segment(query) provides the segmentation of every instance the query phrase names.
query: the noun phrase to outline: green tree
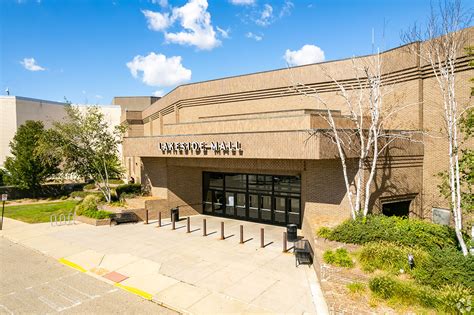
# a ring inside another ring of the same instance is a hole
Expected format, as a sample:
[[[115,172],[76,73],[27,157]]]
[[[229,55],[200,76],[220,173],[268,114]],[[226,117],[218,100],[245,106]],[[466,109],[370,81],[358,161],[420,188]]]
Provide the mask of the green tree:
[[[3,186],[4,184],[4,177],[6,177],[6,171],[4,169],[0,168],[0,186]]]
[[[111,202],[111,189],[109,183],[109,178],[115,178],[123,175],[123,169],[120,162],[118,154],[118,147],[120,143],[125,129],[121,126],[116,126],[112,129],[105,120],[103,114],[97,106],[92,106],[83,111],[69,104],[66,107],[66,117],[64,121],[54,123],[52,128],[48,131],[48,136],[52,141],[41,150],[51,156],[60,157],[63,163],[63,172],[67,174],[75,174],[82,177],[93,179],[103,194],[107,202]]]
[[[59,173],[59,159],[54,157],[46,157],[42,155],[39,149],[48,139],[46,136],[46,131],[44,125],[41,121],[27,121],[19,127],[13,139],[10,143],[10,148],[12,156],[7,158],[4,165],[6,172],[4,176],[6,184],[14,185],[23,189],[33,189],[33,195],[45,180],[55,174]]]

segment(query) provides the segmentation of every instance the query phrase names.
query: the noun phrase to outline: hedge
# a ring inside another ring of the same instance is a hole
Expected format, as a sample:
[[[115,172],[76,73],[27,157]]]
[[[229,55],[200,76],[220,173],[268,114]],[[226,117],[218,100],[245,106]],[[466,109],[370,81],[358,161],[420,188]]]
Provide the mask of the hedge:
[[[142,189],[141,184],[137,183],[133,184],[126,184],[116,187],[116,191],[117,197],[119,200],[123,194],[127,194],[128,196],[135,195],[140,195],[142,191]]]
[[[382,241],[392,242],[396,244],[408,246],[415,246],[428,251],[445,248],[457,248],[457,239],[454,231],[451,227],[439,225],[416,219],[410,219],[397,217],[393,216],[389,217],[382,215],[370,215],[365,218],[359,218],[355,220],[350,219],[345,221],[330,231],[326,228],[317,233],[331,240],[347,243],[360,244]]]

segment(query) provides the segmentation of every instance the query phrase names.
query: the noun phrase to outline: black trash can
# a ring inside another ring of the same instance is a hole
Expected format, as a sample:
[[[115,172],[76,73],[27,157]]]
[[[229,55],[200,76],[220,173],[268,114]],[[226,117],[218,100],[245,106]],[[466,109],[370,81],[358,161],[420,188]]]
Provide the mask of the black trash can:
[[[290,242],[295,242],[298,240],[297,237],[297,225],[295,224],[288,224],[287,227],[287,241]]]
[[[170,217],[172,221],[174,217],[174,222],[179,222],[179,208],[177,207],[173,208],[171,208],[170,213]]]

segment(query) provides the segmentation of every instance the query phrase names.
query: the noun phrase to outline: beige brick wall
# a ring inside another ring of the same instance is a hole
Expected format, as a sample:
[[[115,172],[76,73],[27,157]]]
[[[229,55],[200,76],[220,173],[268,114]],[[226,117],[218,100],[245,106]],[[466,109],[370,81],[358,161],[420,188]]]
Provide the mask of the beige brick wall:
[[[303,227],[312,233],[320,226],[335,225],[350,216],[350,212],[340,162],[336,160],[319,160],[315,161],[293,160],[237,160],[215,159],[169,158],[143,158],[143,178],[147,179],[146,184],[150,185],[153,195],[162,198],[167,201],[165,205],[161,204],[149,209],[165,211],[172,207],[179,206],[185,214],[202,213],[202,171],[251,173],[281,175],[301,175],[302,181],[301,199],[303,219]],[[408,196],[415,199],[413,208],[415,212],[420,192],[422,167],[421,162],[411,167],[403,167],[403,163],[411,163],[406,160],[391,161],[392,166],[389,174],[381,169],[376,179],[376,185],[375,197],[380,198],[387,196]],[[349,170],[351,177],[355,176],[355,170]]]
[[[309,137],[309,129],[325,128],[324,120],[314,111],[324,109],[323,104],[292,89],[294,83],[302,83],[318,90],[331,108],[347,115],[341,96],[337,96],[337,88],[328,75],[345,82],[348,87],[357,83],[351,59],[330,62],[183,85],[145,109],[140,116],[144,125],[133,125],[131,131],[135,137],[126,138],[124,143],[126,156],[141,156],[143,161],[143,178],[149,178],[152,194],[165,198],[172,204],[201,202],[201,173],[205,170],[278,174],[302,174],[303,228],[311,234],[317,225],[332,225],[349,216],[349,212],[341,168],[334,145],[328,138],[321,136]],[[401,130],[425,130],[424,143],[400,141],[394,143],[389,153],[378,165],[371,203],[374,211],[380,211],[382,202],[410,199],[412,215],[430,218],[432,206],[448,206],[439,195],[437,173],[447,168],[446,140],[440,138],[443,125],[439,90],[429,68],[420,64],[420,60],[404,46],[383,53],[384,93],[385,114],[396,111],[385,124],[386,128]],[[225,154],[184,152],[162,153],[158,146],[159,142],[190,142],[194,141],[241,141],[243,152],[234,154]],[[468,79],[474,76],[473,71],[467,67],[468,59],[461,56],[458,63],[458,102],[463,105],[471,103]],[[358,65],[371,65],[371,57],[356,58]],[[340,117],[340,127],[350,128],[350,123]],[[357,90],[347,89],[351,97],[358,97]],[[472,141],[465,146],[474,147]],[[474,31],[470,28],[471,39]]]

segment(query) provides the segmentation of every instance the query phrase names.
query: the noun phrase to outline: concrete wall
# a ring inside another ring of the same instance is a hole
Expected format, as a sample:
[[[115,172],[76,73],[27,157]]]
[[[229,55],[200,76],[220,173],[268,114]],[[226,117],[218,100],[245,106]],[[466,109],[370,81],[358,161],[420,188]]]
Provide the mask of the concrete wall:
[[[13,138],[16,132],[17,125],[16,104],[14,97],[0,97],[0,155],[0,167],[2,167],[6,157],[10,155],[9,143]]]
[[[42,100],[15,96],[0,96],[0,167],[2,167],[6,157],[10,155],[9,143],[13,138],[18,128],[28,120],[38,120],[43,122],[46,128],[50,128],[54,121],[59,121],[63,119],[66,114],[64,109],[65,103]],[[98,105],[111,130],[116,126],[120,124],[121,114],[121,110],[120,106],[110,105]],[[89,105],[77,104],[73,104],[78,107],[81,111],[85,111]],[[120,146],[120,156],[122,155]]]

